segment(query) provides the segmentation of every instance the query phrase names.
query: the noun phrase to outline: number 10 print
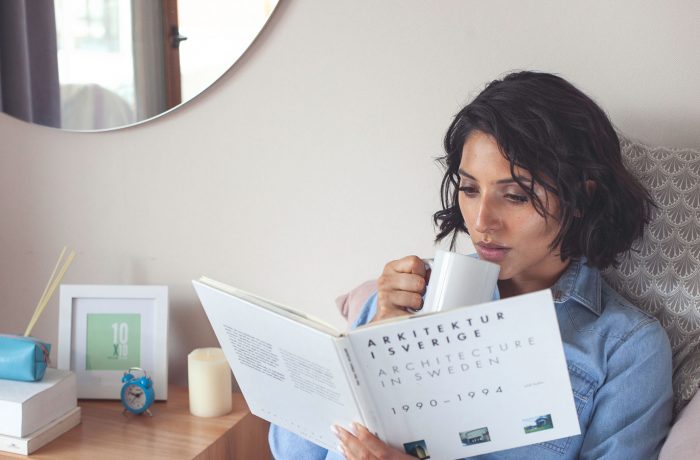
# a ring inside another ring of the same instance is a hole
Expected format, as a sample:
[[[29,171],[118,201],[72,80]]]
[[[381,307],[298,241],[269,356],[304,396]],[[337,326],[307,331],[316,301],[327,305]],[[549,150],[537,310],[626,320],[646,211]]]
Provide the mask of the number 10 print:
[[[141,315],[136,313],[122,314],[101,314],[89,313],[87,317],[86,352],[86,370],[124,370],[130,367],[140,367],[140,337]]]

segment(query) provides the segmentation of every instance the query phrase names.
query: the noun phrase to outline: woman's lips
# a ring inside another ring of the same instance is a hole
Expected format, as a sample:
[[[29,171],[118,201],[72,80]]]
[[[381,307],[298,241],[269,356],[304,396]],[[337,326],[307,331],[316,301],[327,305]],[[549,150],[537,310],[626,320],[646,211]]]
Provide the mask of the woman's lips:
[[[488,245],[476,243],[475,247],[480,258],[492,262],[498,262],[502,261],[510,250],[511,248],[492,245]]]

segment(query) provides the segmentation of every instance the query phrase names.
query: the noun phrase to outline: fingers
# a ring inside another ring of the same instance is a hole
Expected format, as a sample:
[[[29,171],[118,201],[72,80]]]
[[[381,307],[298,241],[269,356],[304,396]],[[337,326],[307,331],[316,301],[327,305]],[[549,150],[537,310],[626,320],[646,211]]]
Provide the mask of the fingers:
[[[426,265],[424,261],[415,255],[411,255],[402,258],[391,262],[384,268],[389,267],[395,272],[408,273],[419,275],[423,278],[426,274]]]
[[[425,290],[426,282],[424,276],[400,272],[382,274],[378,280],[378,289],[385,290],[391,290],[404,291],[417,293],[421,293]]]
[[[391,448],[373,434],[365,427],[357,423],[353,423],[353,427],[355,431],[356,435],[355,439],[361,443],[373,456],[380,458],[386,458],[386,453],[390,452]]]
[[[378,280],[378,285],[379,289],[390,290],[401,290],[420,293],[425,289],[425,281],[427,273],[426,265],[423,260],[415,256],[408,256],[391,262],[386,264],[382,273]]]
[[[405,291],[391,290],[378,290],[378,312],[386,313],[390,313],[398,310],[401,314],[405,313],[405,309],[409,308],[413,310],[418,310],[422,308],[423,299],[421,293]]]
[[[338,448],[347,460],[353,460],[360,459],[367,460],[375,458],[368,449],[364,446],[361,441],[350,432],[336,425],[331,427],[339,441]]]
[[[348,460],[390,459],[409,459],[414,458],[392,448],[375,436],[365,427],[357,423],[353,423],[353,428],[355,434],[336,425],[330,427],[339,439],[339,449]]]
[[[408,256],[388,263],[378,281],[377,313],[373,321],[404,315],[407,309],[417,310],[421,308],[423,300],[422,296],[425,292],[427,271],[424,261],[416,256]]]

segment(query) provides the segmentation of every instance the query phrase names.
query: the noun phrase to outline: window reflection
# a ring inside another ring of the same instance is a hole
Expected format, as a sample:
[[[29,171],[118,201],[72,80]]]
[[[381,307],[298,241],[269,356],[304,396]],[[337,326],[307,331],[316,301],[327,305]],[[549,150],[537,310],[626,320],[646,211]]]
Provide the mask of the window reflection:
[[[80,2],[76,2],[75,20],[75,42],[76,48],[89,50],[92,49],[109,52],[119,51],[119,9],[118,0],[84,0]]]
[[[56,22],[58,45],[58,60],[61,102],[61,127],[68,129],[100,129],[130,124],[136,121],[135,116],[136,109],[131,14],[131,2],[115,0],[55,0]]]
[[[0,0],[0,17],[3,23],[3,39],[0,44],[4,64],[0,71],[0,110],[17,118],[42,125],[77,130],[96,130],[122,127],[155,117],[193,98],[227,71],[256,37],[276,6],[277,0],[100,0],[50,0],[46,2],[13,2]]]

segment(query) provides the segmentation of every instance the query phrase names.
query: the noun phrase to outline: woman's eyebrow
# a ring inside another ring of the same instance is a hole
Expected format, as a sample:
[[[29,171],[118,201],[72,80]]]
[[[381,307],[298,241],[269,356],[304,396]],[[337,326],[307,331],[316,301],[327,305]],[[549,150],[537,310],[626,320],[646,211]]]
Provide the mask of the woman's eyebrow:
[[[460,168],[458,169],[459,175],[464,177],[478,182],[478,180],[474,177],[462,169]],[[504,184],[517,183],[513,177],[509,177],[496,181],[497,184]],[[533,180],[531,178],[522,176],[516,176],[520,181],[527,184]]]

